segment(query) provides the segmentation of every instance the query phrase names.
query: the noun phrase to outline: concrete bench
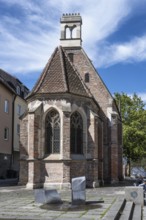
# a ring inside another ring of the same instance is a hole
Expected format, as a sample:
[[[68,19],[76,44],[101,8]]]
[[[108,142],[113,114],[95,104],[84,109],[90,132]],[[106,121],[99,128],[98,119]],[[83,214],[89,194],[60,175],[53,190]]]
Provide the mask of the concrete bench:
[[[134,210],[132,220],[141,220],[142,212],[142,208],[140,204],[136,204],[134,208]]]
[[[118,219],[123,220],[128,220],[132,219],[133,209],[134,211],[134,205],[133,201],[127,201],[124,208],[122,214],[121,212],[121,217]]]
[[[134,202],[132,201],[127,201],[124,199],[119,199],[121,200],[116,200],[112,205],[108,211],[102,219],[103,220],[141,220],[142,216],[142,208],[141,204],[134,204]]]
[[[103,220],[118,220],[121,214],[121,213],[123,210],[125,206],[126,200],[124,199],[117,199],[114,204],[113,203],[111,207],[102,219]]]

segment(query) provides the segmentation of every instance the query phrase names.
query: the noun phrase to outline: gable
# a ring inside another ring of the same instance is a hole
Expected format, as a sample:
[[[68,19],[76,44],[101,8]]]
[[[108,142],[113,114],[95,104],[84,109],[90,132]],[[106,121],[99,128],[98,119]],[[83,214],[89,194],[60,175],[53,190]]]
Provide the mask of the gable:
[[[61,48],[63,47],[57,47],[54,52],[46,66],[40,77],[38,81],[34,87],[31,93],[28,97],[35,94],[52,94],[67,93],[88,97],[92,97],[91,93],[90,92],[84,83],[81,77],[70,61],[67,55],[63,49]]]
[[[91,61],[88,57],[84,50],[82,48],[80,49],[73,48],[71,49],[66,48],[66,53],[68,54],[72,53],[73,55],[73,64],[82,78],[82,79],[90,91],[93,96],[105,113],[107,113],[107,107],[113,105],[115,105],[114,100],[110,92],[101,78],[99,74],[94,67]],[[86,80],[86,77],[88,73],[88,80]],[[115,108],[117,108],[116,106]]]

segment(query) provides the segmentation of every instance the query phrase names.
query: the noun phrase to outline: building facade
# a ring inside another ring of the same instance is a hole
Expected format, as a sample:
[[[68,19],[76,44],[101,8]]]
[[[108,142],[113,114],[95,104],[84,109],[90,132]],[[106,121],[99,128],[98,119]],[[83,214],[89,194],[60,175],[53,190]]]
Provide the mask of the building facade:
[[[18,176],[19,170],[19,149],[20,127],[20,121],[19,117],[25,112],[27,107],[25,99],[24,99],[26,95],[27,95],[29,91],[19,80],[2,70],[0,70],[0,178],[14,177]]]
[[[61,33],[60,46],[56,48],[40,77],[36,84],[27,98],[28,106],[28,110],[22,118],[21,124],[20,135],[20,184],[26,184],[29,188],[48,187],[57,187],[61,188],[70,187],[72,177],[85,176],[88,187],[95,187],[106,182],[116,182],[123,179],[122,168],[122,126],[121,119],[118,108],[113,98],[82,47],[82,17],[78,14],[64,14],[61,19]]]

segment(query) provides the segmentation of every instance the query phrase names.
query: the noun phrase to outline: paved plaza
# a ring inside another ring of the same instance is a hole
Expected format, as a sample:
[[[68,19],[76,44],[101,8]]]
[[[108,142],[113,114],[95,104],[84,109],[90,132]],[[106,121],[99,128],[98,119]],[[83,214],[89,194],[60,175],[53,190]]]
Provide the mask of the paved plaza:
[[[68,204],[66,208],[62,206],[53,205],[47,206],[43,206],[40,204],[35,203],[34,198],[34,194],[33,190],[29,190],[24,187],[18,186],[12,186],[10,187],[0,187],[0,220],[10,219],[25,220],[51,220],[55,219],[62,220],[73,219],[98,220],[103,218],[105,214],[108,210],[114,203],[117,198],[119,199],[124,197],[124,187],[104,187],[93,189],[86,189],[86,200],[87,204],[85,206],[75,207],[71,206],[71,190],[60,190],[58,191],[64,204]],[[144,206],[143,213],[143,219],[146,219],[146,209]]]

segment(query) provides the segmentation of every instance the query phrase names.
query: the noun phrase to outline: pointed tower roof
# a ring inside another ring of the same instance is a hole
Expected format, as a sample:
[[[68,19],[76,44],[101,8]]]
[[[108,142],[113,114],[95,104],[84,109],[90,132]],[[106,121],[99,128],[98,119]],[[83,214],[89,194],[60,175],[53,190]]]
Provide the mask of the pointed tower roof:
[[[65,52],[61,46],[57,47],[51,57],[41,75],[39,79],[34,87],[28,97],[29,97],[35,94],[49,94],[68,93],[78,95],[86,97],[92,97],[92,96],[89,90],[85,84],[69,59],[67,54]]]

